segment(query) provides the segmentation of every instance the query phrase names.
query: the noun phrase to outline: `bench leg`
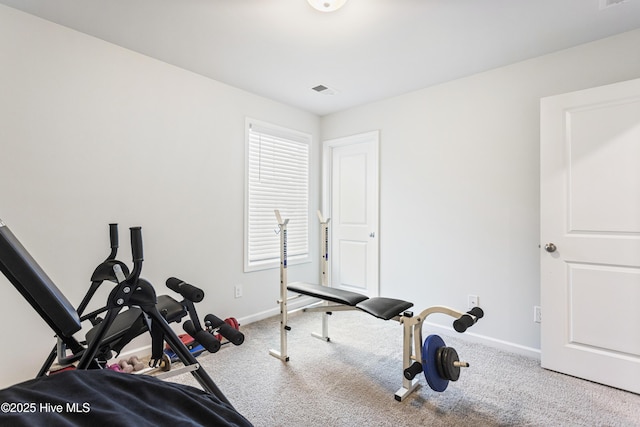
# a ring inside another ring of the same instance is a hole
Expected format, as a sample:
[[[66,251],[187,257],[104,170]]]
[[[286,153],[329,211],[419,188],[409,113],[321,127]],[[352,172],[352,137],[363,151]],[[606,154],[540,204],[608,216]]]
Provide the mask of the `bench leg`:
[[[404,386],[402,387],[397,391],[396,392],[394,396],[395,400],[399,401],[400,402],[405,398],[408,396],[416,389],[420,386],[419,381],[415,379],[411,381],[404,379],[403,382],[408,382],[409,386],[408,387]]]
[[[330,342],[330,338],[328,335],[328,319],[329,313],[323,311],[322,316],[322,330],[321,334],[317,333],[312,333],[312,336],[327,342]],[[326,306],[328,305],[326,301],[324,301],[322,306]]]
[[[288,314],[287,299],[286,290],[281,292],[281,298],[279,302],[280,306],[280,351],[274,350],[269,350],[269,354],[285,362],[289,362],[289,357],[287,353],[287,333],[290,328],[287,324],[288,322]]]
[[[419,323],[419,319],[414,319],[413,317],[401,316],[400,321],[403,327],[403,364],[402,387],[396,392],[394,396],[397,401],[401,401],[409,395],[420,386],[418,379],[409,380],[404,375],[404,370],[410,367],[415,359],[413,348],[414,342],[414,326]]]

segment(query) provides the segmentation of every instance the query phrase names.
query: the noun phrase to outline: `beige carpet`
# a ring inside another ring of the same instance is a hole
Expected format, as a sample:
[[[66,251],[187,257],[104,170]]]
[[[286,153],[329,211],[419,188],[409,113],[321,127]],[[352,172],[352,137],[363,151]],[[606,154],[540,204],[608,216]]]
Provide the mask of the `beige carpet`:
[[[290,316],[289,348],[290,362],[284,363],[268,354],[269,349],[279,349],[278,318],[272,318],[241,327],[247,339],[241,347],[226,345],[216,354],[204,354],[198,359],[238,410],[257,426],[463,426],[640,426],[640,396],[542,369],[538,361],[476,344],[466,343],[458,337],[441,335],[448,346],[455,347],[461,358],[472,365],[464,370],[459,381],[451,383],[444,393],[432,392],[421,375],[421,387],[403,402],[397,402],[393,396],[402,383],[402,328],[397,322],[380,320],[360,312],[336,312],[330,319],[330,344],[314,338],[309,335],[320,330],[320,313],[297,313]],[[189,373],[168,380],[193,385],[198,384]],[[430,333],[425,325],[424,337]]]

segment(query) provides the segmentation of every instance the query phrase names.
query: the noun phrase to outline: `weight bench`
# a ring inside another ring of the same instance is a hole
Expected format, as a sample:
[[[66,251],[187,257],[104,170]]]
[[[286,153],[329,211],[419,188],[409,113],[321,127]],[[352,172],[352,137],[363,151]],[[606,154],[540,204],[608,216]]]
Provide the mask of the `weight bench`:
[[[395,400],[402,401],[420,385],[415,377],[422,371],[430,387],[435,391],[441,392],[446,389],[450,381],[458,381],[461,367],[469,367],[468,363],[459,361],[457,353],[454,349],[445,345],[443,340],[437,335],[429,335],[423,345],[422,336],[422,328],[425,317],[437,313],[448,315],[456,319],[453,323],[455,331],[462,333],[484,316],[483,311],[477,307],[466,313],[443,306],[435,306],[425,309],[417,317],[409,310],[414,304],[407,301],[382,297],[368,297],[359,293],[328,287],[327,282],[329,243],[328,223],[318,211],[321,227],[321,241],[323,245],[321,265],[322,285],[301,282],[287,283],[287,227],[289,220],[284,220],[276,209],[281,245],[280,258],[280,298],[277,302],[280,306],[280,350],[270,350],[271,355],[285,362],[289,361],[287,350],[287,333],[292,329],[288,324],[288,301],[303,295],[315,298],[321,301],[321,305],[314,304],[303,308],[304,312],[322,312],[322,334],[312,333],[313,336],[329,342],[328,329],[328,315],[335,311],[360,310],[382,320],[394,320],[403,325],[403,372],[402,387],[394,394]],[[297,296],[289,297],[287,292],[296,292]]]
[[[45,365],[53,361],[57,352],[65,362],[77,361],[76,369],[81,370],[105,368],[104,347],[113,348],[111,339],[117,339],[119,326],[126,325],[127,316],[135,317],[145,324],[143,329],[150,332],[152,339],[152,355],[150,366],[156,367],[162,359],[165,340],[188,370],[206,391],[233,409],[231,404],[172,329],[158,308],[156,295],[152,285],[140,277],[143,259],[141,227],[131,227],[131,243],[133,259],[133,269],[127,276],[121,262],[109,260],[98,274],[105,273],[111,267],[116,283],[107,300],[104,319],[98,323],[86,343],[78,341],[73,335],[81,330],[81,316],[5,224],[0,219],[0,270],[56,334],[59,343],[53,357],[49,356]],[[204,296],[202,291],[173,277],[166,282],[169,287],[195,300]],[[214,340],[213,336],[201,328],[196,316],[189,324],[192,334],[198,336],[199,342],[206,345],[208,335]],[[133,335],[128,328],[123,331],[129,340]],[[43,376],[49,371],[43,366],[38,376]],[[87,297],[80,306],[80,311],[86,307]],[[71,357],[65,354],[71,350]],[[110,278],[110,274],[101,278]],[[171,301],[162,299],[172,305]],[[127,306],[128,311],[122,311]]]
[[[412,307],[414,304],[410,302],[396,299],[380,297],[374,297],[370,298],[361,294],[349,291],[333,288],[327,286],[300,282],[295,282],[287,286],[287,290],[300,294],[358,309],[363,311],[375,317],[385,320],[390,320]]]

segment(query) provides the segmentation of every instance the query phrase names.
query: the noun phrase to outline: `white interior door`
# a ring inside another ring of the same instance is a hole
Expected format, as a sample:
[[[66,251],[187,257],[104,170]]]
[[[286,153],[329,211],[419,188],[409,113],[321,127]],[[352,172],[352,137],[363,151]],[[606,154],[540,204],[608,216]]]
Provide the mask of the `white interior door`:
[[[324,142],[325,178],[325,208],[330,212],[324,214],[331,217],[330,228],[330,253],[329,258],[330,286],[358,292],[371,297],[379,295],[379,278],[378,265],[379,261],[378,228],[378,156],[379,136],[378,131]]]
[[[607,86],[546,98],[541,101],[541,241],[542,367],[547,368],[640,394],[640,79]]]

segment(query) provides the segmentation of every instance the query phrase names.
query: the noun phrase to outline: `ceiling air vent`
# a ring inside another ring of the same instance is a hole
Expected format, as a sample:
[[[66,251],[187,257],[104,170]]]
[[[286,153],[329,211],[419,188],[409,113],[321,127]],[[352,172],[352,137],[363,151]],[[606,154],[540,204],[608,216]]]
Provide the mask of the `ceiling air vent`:
[[[629,2],[627,1],[629,0],[600,0],[599,2],[600,10],[602,10],[618,5]]]
[[[317,92],[320,93],[327,95],[333,95],[337,93],[337,91],[324,85],[318,85],[314,87],[311,89]]]

